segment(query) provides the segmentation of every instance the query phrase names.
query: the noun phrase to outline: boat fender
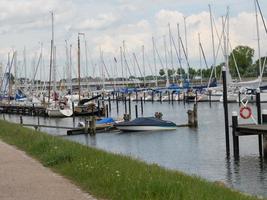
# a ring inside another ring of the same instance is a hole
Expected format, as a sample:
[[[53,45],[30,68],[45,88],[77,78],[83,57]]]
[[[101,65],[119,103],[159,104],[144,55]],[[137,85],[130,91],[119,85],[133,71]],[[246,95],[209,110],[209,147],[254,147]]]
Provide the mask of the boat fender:
[[[252,111],[250,107],[241,107],[240,110],[240,116],[244,119],[249,119],[251,117],[252,113]]]

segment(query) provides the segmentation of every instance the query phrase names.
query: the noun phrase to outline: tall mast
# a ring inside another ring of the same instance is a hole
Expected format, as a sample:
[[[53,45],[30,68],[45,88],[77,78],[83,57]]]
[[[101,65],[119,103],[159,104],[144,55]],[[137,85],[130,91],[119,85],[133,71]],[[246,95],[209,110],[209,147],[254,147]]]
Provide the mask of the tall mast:
[[[69,77],[70,75],[69,79],[70,77],[70,83],[71,97],[73,93],[72,90],[72,45],[70,45],[69,56],[69,64],[70,72]]]
[[[200,73],[201,79],[201,85],[202,83],[202,57],[201,46],[200,33],[198,33],[199,48],[199,56],[200,68],[200,72],[201,74]]]
[[[142,45],[142,55],[143,65],[143,69],[144,83],[144,87],[146,87],[146,80],[145,67],[145,58],[144,45]]]
[[[177,27],[178,39],[178,55],[179,63],[181,63],[181,48],[180,33],[180,28],[179,23],[177,23]],[[181,78],[182,72],[182,65],[180,65],[180,71],[179,78]]]
[[[52,37],[51,42],[50,57],[50,62],[49,77],[48,95],[48,103],[50,103],[51,91],[51,82],[52,70],[53,60],[53,56],[54,40],[54,14],[52,10],[51,14],[52,22]]]
[[[259,26],[258,17],[258,13],[257,4],[256,0],[254,0],[255,9],[256,21],[257,38],[258,47],[258,51],[259,67],[259,77],[261,74],[262,69],[261,55],[260,40]]]
[[[166,87],[169,86],[169,82],[168,67],[167,52],[166,39],[166,35],[163,36],[164,41],[164,45],[165,57],[165,61],[166,75],[167,79],[166,80]]]
[[[121,64],[122,76],[122,80],[123,86],[123,88],[125,83],[124,82],[124,75],[123,62],[123,56],[122,47],[120,47],[120,58]]]
[[[209,4],[210,20],[211,27],[212,41],[213,58],[213,64],[212,68],[214,68],[215,79],[217,77],[216,66],[216,61],[215,48],[214,37],[213,22],[212,16],[211,5]]]
[[[156,55],[155,44],[154,37],[152,37],[153,51],[154,65],[155,72],[155,76],[156,80],[155,79],[156,83],[155,81],[155,86],[158,87],[157,74],[157,70]]]
[[[172,43],[172,37],[170,23],[168,23],[169,32],[169,36],[170,48],[170,52],[171,66],[172,71],[174,72],[173,58]],[[174,82],[174,73],[173,75],[173,84]]]
[[[81,100],[80,95],[81,97],[81,89],[80,86],[81,88],[80,79],[80,35],[84,34],[82,33],[78,33],[78,88],[79,102]]]

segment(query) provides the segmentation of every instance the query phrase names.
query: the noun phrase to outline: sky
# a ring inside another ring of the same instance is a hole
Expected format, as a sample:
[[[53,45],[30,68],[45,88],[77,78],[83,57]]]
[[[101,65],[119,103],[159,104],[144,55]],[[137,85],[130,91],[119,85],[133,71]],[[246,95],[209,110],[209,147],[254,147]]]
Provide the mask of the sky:
[[[81,68],[82,76],[96,76],[115,77],[122,76],[122,68],[120,64],[120,48],[125,40],[124,74],[137,76],[151,74],[163,67],[178,68],[178,60],[174,45],[178,49],[178,39],[177,23],[180,28],[180,34],[184,45],[186,47],[184,18],[186,21],[188,58],[190,66],[195,68],[206,67],[202,59],[202,65],[200,61],[198,36],[199,34],[208,66],[213,65],[212,40],[209,7],[210,3],[217,33],[221,35],[222,25],[222,16],[226,15],[227,6],[229,6],[230,17],[229,24],[229,30],[230,50],[239,45],[247,45],[255,49],[255,60],[258,55],[256,23],[254,0],[134,0],[32,0],[0,0],[0,60],[3,72],[8,61],[8,53],[12,58],[12,52],[17,51],[18,59],[18,76],[32,78],[38,62],[38,57],[41,51],[41,44],[43,51],[43,61],[39,66],[36,78],[48,80],[51,33],[51,11],[54,12],[55,19],[54,28],[56,52],[56,79],[66,78],[66,46],[72,46],[72,77],[77,77],[77,38],[79,32],[85,34],[81,38]],[[267,40],[262,20],[259,15],[260,42],[261,46],[260,50],[262,57],[267,54],[266,46]],[[263,15],[267,18],[267,14],[263,8],[267,8],[267,0],[258,0],[263,11]],[[155,68],[153,54],[152,37],[154,37],[157,51]],[[220,50],[215,64],[223,63],[223,55]],[[168,25],[170,23],[173,40],[170,47],[170,41]],[[182,68],[187,68],[185,57],[182,52]],[[218,48],[219,40],[215,32],[215,49]],[[87,68],[85,58],[85,39],[87,44]],[[143,66],[142,49],[144,44],[145,62]],[[166,55],[165,57],[164,37],[166,41]],[[100,60],[100,49],[104,54]],[[133,52],[137,56],[134,60]],[[115,56],[117,63],[113,62]],[[125,59],[128,65],[126,67]]]

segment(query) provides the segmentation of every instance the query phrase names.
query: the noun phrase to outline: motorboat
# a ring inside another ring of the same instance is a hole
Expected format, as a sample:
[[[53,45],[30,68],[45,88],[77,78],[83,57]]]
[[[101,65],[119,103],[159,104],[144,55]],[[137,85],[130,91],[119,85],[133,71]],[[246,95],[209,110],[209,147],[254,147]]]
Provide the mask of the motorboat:
[[[170,121],[166,121],[155,117],[139,117],[141,118],[137,118],[131,121],[126,122],[116,123],[114,126],[118,129],[122,131],[149,131],[168,130],[175,130],[177,126],[176,125],[176,124]]]

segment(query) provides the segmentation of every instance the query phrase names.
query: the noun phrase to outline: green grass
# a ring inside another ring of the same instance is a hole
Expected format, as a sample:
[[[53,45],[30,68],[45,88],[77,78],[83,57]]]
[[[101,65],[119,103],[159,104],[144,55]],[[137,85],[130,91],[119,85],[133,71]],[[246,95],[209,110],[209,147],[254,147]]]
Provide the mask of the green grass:
[[[143,199],[160,200],[174,199],[193,200],[217,200],[223,199],[227,200],[232,199],[258,199],[255,197],[251,197],[229,189],[201,179],[197,177],[191,177],[176,171],[167,170],[156,165],[150,165],[140,161],[121,155],[116,155],[92,148],[81,145],[77,143],[65,140],[61,138],[55,137],[39,132],[0,120],[0,139],[8,143],[16,146],[41,162],[45,166],[51,168],[56,172],[70,179],[84,190],[96,197],[104,199],[114,199],[131,200],[135,199],[139,200]]]

